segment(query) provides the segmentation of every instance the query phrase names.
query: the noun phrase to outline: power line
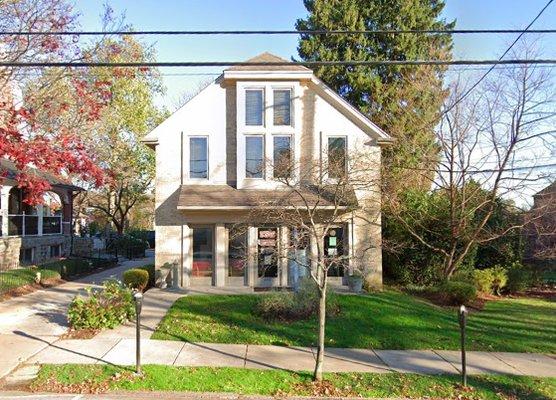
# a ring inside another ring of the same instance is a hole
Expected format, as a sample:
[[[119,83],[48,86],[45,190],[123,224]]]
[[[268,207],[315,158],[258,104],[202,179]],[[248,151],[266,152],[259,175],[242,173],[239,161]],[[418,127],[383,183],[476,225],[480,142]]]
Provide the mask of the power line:
[[[36,67],[76,67],[80,68],[85,67],[214,67],[237,66],[263,66],[267,67],[278,66],[295,66],[297,65],[310,67],[319,66],[376,66],[380,65],[401,66],[438,65],[436,66],[459,65],[493,65],[548,64],[552,65],[556,63],[556,59],[511,59],[507,60],[377,60],[369,61],[349,60],[335,61],[267,62],[229,61],[193,61],[187,62],[183,61],[171,62],[67,62],[63,61],[57,62],[0,62],[0,67],[19,67],[23,68]]]
[[[390,34],[500,34],[527,33],[550,34],[556,33],[556,29],[543,29],[531,30],[509,29],[457,29],[451,30],[433,29],[423,30],[415,29],[403,30],[383,29],[381,30],[270,30],[151,30],[129,31],[22,31],[8,31],[0,32],[0,35],[11,36],[91,36],[114,35],[168,35],[172,36],[179,35],[189,35],[193,36],[204,35],[367,35]]]
[[[454,108],[458,104],[462,101],[480,84],[497,65],[502,63],[502,59],[506,56],[513,47],[529,29],[540,17],[544,12],[551,4],[555,0],[549,0],[536,16],[528,25],[517,37],[506,50],[498,59],[499,62],[492,65],[472,86],[460,97],[442,113],[445,114]]]

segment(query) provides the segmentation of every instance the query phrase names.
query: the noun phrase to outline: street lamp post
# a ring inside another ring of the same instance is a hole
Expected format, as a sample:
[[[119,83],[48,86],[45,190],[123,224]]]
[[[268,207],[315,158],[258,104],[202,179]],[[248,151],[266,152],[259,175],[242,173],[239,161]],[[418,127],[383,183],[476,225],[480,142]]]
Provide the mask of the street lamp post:
[[[136,318],[136,374],[141,374],[141,359],[140,336],[140,317],[142,306],[143,296],[141,292],[138,291],[133,294],[133,299],[135,304]]]
[[[461,340],[461,350],[462,380],[462,384],[465,388],[467,385],[466,356],[465,343],[466,332],[465,332],[467,320],[467,315],[468,311],[464,305],[461,305],[459,309],[458,316],[460,328]]]

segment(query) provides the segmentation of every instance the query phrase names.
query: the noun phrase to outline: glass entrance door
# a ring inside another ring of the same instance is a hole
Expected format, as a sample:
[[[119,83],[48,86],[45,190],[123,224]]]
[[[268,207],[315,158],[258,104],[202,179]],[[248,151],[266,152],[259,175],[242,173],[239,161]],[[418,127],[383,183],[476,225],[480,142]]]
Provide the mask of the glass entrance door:
[[[192,273],[192,278],[212,278],[214,269],[214,235],[212,227],[194,227],[192,237],[193,241],[192,246],[193,250]]]
[[[337,277],[342,277],[344,274],[344,267],[346,263],[344,248],[344,229],[340,227],[336,228],[331,228],[328,232],[324,239],[324,248],[326,261],[328,264],[328,276]]]

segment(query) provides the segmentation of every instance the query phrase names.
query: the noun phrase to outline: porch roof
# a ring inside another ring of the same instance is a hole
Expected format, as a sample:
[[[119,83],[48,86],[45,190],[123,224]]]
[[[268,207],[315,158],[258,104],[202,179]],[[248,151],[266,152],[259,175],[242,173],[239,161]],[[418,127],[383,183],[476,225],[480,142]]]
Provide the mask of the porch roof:
[[[77,186],[73,185],[69,179],[67,180],[63,178],[50,173],[45,172],[32,167],[29,167],[28,173],[34,174],[43,179],[49,182],[51,186],[65,189],[69,189],[75,191],[82,191],[83,189]],[[18,173],[21,172],[17,167],[14,162],[5,158],[0,158],[0,172],[5,174],[5,179],[15,180]]]
[[[355,193],[350,189],[339,195],[335,195],[331,188],[305,186],[297,192],[289,188],[279,189],[238,189],[228,185],[208,185],[192,184],[181,186],[177,208],[183,210],[228,210],[249,209],[257,207],[262,208],[302,208],[307,204],[323,209],[346,209],[357,205]]]

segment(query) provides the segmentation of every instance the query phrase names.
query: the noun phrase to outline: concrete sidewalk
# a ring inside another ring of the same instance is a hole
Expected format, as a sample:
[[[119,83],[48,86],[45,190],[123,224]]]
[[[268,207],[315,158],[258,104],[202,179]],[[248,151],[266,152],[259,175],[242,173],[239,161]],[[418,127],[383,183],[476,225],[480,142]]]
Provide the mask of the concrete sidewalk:
[[[315,349],[304,347],[289,347],[258,345],[202,343],[187,343],[179,341],[168,341],[144,339],[141,344],[142,350],[142,363],[178,366],[242,367],[258,369],[312,370],[316,354]],[[434,375],[439,374],[458,374],[460,370],[460,354],[456,351],[408,350],[383,350],[327,348],[324,369],[328,372],[360,372],[383,373],[396,372]],[[62,340],[52,343],[29,360],[26,364],[98,364],[131,365],[135,363],[135,339],[101,338],[97,337],[89,340]],[[468,374],[502,374],[556,377],[556,360],[553,356],[541,354],[491,352],[467,352]]]
[[[93,287],[99,285],[105,280],[111,278],[121,279],[122,272],[132,267],[154,263],[154,254],[150,251],[147,258],[124,261],[116,267],[54,287],[41,290],[0,302],[0,365],[0,378],[8,373],[30,357],[44,349],[67,331],[67,309],[71,301],[76,295],[85,293],[87,287]]]

